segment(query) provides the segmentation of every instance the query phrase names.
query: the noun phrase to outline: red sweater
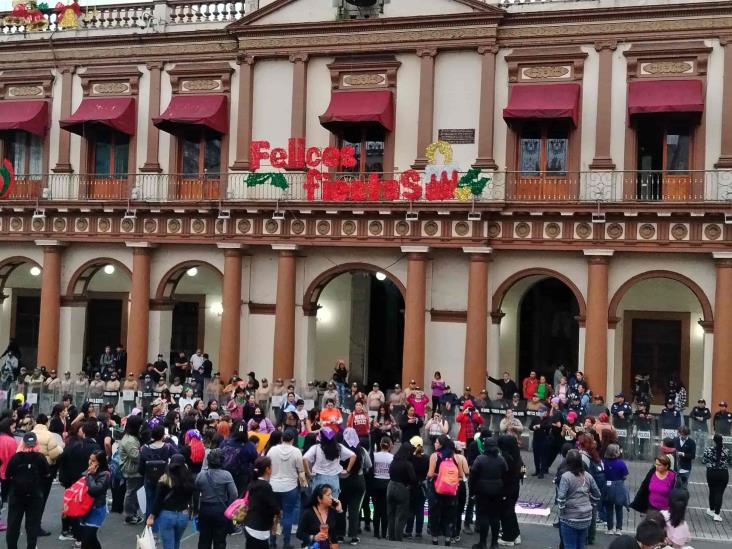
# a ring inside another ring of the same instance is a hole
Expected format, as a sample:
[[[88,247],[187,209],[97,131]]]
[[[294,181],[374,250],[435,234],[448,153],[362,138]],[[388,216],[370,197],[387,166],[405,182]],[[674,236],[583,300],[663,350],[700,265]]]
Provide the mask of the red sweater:
[[[354,428],[357,433],[359,437],[363,437],[368,436],[369,432],[369,427],[370,421],[369,414],[364,411],[362,412],[353,412],[348,418],[348,426]]]
[[[538,387],[539,383],[538,377],[533,379],[533,381],[530,377],[526,377],[523,382],[523,393],[524,399],[529,400],[532,398]]]

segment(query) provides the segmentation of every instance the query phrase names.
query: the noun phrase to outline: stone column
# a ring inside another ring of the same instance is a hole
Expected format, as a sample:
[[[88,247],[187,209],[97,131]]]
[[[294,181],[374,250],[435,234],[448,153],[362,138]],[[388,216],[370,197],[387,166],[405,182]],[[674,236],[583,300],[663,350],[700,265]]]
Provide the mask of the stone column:
[[[729,401],[732,397],[732,378],[729,371],[729,363],[732,356],[732,252],[719,252],[713,254],[716,264],[716,282],[714,320],[713,355],[712,378],[712,401],[715,405],[722,400]]]
[[[495,75],[496,55],[500,49],[496,44],[485,46],[480,46],[477,51],[482,56],[481,75],[481,88],[480,107],[478,125],[478,156],[473,166],[493,170],[497,169],[497,165],[493,157],[494,123],[495,95]]]
[[[230,169],[237,171],[245,171],[249,170],[250,155],[250,145],[252,140],[253,108],[253,75],[255,59],[252,55],[241,55],[237,58],[237,62],[240,66],[239,75],[238,114],[236,140],[236,159]]]
[[[718,161],[714,167],[718,169],[732,169],[732,35],[729,35],[720,37],[720,43],[724,49],[723,93],[722,94],[722,120],[721,153]]]
[[[294,374],[295,317],[296,269],[296,260],[297,246],[285,244],[281,245],[273,245],[273,249],[279,251],[274,336],[273,367],[273,378],[290,379]]]
[[[415,379],[420,387],[424,384],[425,339],[426,289],[426,264],[428,247],[420,246],[407,246],[402,248],[402,252],[407,253],[407,283],[405,305],[405,315],[403,361],[402,386],[406,387],[411,379]]]
[[[127,247],[133,247],[133,261],[127,343],[128,354],[127,371],[139,375],[145,371],[146,365],[150,358],[148,354],[148,344],[150,299],[151,246],[148,242],[128,242]]]
[[[468,284],[466,334],[464,362],[464,385],[471,387],[473,391],[478,392],[486,387],[488,328],[488,267],[490,260],[491,248],[463,248],[464,252],[469,254],[469,277]]]
[[[583,250],[588,259],[588,278],[585,352],[584,359],[585,375],[593,391],[606,396],[608,359],[608,343],[607,339],[608,325],[608,285],[609,259],[613,254],[613,250],[596,249],[598,250]]]
[[[230,379],[234,374],[238,374],[239,366],[240,340],[241,312],[242,301],[241,297],[242,283],[242,253],[240,244],[219,243],[219,248],[223,248],[225,257],[222,299],[223,307],[220,335],[219,370],[222,379]]]
[[[44,247],[41,289],[40,314],[37,361],[38,366],[46,366],[48,370],[56,370],[58,366],[61,284],[61,267],[62,243],[54,240],[40,240],[35,243]]]
[[[598,100],[596,116],[595,156],[589,168],[593,170],[613,170],[615,165],[611,157],[610,147],[611,143],[611,109],[613,52],[617,49],[617,42],[613,40],[596,41],[595,48],[599,55]]]
[[[425,152],[426,147],[433,141],[434,96],[435,58],[437,54],[437,49],[433,48],[419,48],[416,53],[421,60],[420,79],[420,90],[419,101],[418,118],[417,154],[415,162],[412,166],[415,169],[423,169],[427,163]]]
[[[308,54],[304,53],[297,53],[289,56],[289,60],[293,65],[293,80],[291,122],[291,137],[304,139],[306,135],[307,80],[307,70]]]
[[[173,318],[174,302],[169,299],[153,299],[150,303],[148,345],[148,351],[149,355],[147,361],[152,362],[158,354],[162,354],[166,361],[170,360]]]
[[[73,85],[74,66],[60,66],[57,71],[61,74],[61,100],[60,119],[64,119],[71,116]],[[56,173],[72,173],[73,169],[70,163],[70,141],[71,133],[61,128],[59,135],[57,163],[53,170]]]
[[[160,112],[161,90],[161,71],[163,67],[163,62],[151,62],[146,65],[149,71],[150,80],[149,95],[149,109],[147,131],[147,142],[146,161],[139,171],[150,173],[158,173],[162,171],[159,162],[159,136],[160,130],[153,124],[153,119],[159,116]]]

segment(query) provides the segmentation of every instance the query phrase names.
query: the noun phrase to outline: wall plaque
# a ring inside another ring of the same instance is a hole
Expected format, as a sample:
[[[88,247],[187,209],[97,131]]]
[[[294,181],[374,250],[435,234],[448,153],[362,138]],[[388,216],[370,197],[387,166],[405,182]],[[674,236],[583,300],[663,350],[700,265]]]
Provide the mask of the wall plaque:
[[[475,144],[475,128],[471,129],[438,129],[438,138],[440,141],[444,141],[451,144]]]

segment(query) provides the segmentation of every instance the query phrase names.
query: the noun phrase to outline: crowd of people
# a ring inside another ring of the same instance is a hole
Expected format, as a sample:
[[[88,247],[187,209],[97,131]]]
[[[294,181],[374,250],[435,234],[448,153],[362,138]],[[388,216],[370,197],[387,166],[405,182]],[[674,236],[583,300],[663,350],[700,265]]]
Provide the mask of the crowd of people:
[[[16,548],[24,516],[28,547],[50,533],[41,526],[43,514],[54,478],[65,488],[61,539],[86,549],[101,547],[98,534],[108,512],[107,497],[111,494],[111,511],[122,513],[126,524],[150,527],[166,549],[177,549],[189,522],[194,520],[200,549],[225,547],[228,535],[242,534],[251,548],[300,545],[320,549],[341,543],[358,545],[365,532],[393,541],[429,536],[434,545],[459,543],[466,534],[479,534],[473,549],[522,544],[516,508],[526,471],[520,450],[528,430],[531,435],[535,477],[543,478],[556,463],[554,479],[561,545],[567,549],[580,548],[593,541],[600,527],[620,537],[627,505],[643,513],[660,512],[672,547],[682,547],[690,538],[684,516],[688,497],[687,484],[697,451],[684,421],[676,424],[677,436],[663,441],[657,458],[631,504],[626,481],[629,473],[615,426],[643,412],[647,393],[634,391],[631,403],[620,392],[608,410],[601,395],[594,395],[580,371],[571,376],[559,368],[552,383],[533,372],[518,385],[506,372],[501,379],[487,378],[500,389],[492,400],[484,389],[475,397],[468,386],[459,397],[437,371],[427,393],[413,379],[404,390],[398,385],[385,394],[376,382],[368,392],[357,383],[349,383],[345,363],[337,363],[332,379],[321,389],[313,382],[299,388],[295,380],[258,380],[254,372],[225,384],[210,369],[208,358],[198,350],[190,359],[182,355],[170,373],[161,363],[150,364],[141,381],[167,387],[148,396],[144,389],[134,407],[118,415],[119,403],[87,400],[77,408],[70,392],[48,414],[36,414],[20,393],[0,418],[0,474],[3,503],[8,506],[7,545]],[[731,459],[719,432],[702,454],[710,490],[708,515],[718,522]],[[668,416],[682,412],[686,399],[677,383]],[[247,517],[238,523],[227,518],[229,508],[243,500]],[[73,497],[83,490],[89,506],[78,513]],[[485,418],[497,408],[503,412],[497,424]]]

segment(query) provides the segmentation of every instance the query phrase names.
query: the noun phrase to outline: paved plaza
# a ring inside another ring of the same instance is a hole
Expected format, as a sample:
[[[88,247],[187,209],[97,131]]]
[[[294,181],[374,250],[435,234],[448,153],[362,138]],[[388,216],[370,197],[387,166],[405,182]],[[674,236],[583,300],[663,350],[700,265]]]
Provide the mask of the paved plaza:
[[[690,487],[691,499],[687,517],[694,540],[692,546],[697,549],[719,549],[732,544],[732,490],[726,491],[723,509],[724,523],[715,522],[705,515],[707,496],[704,467],[697,466],[693,469]],[[528,548],[558,548],[558,531],[552,527],[557,515],[552,508],[552,513],[546,517],[534,515],[518,515],[522,526],[522,546]],[[141,526],[128,526],[123,523],[121,514],[110,514],[100,533],[100,539],[105,549],[130,548],[135,541],[135,535],[143,531]],[[52,537],[39,538],[39,549],[53,549],[72,546],[71,542],[60,542],[57,538],[60,532],[60,508],[62,489],[57,484],[53,487],[42,525],[53,532]],[[530,476],[524,483],[521,492],[521,500],[551,505],[554,491],[550,475],[541,480]],[[650,466],[648,462],[628,462],[631,473],[630,482],[631,498]],[[361,537],[363,547],[403,546],[414,545],[415,541],[401,544],[377,540],[368,532]],[[197,545],[197,534],[189,527],[182,544],[182,549],[194,549]],[[642,517],[632,510],[624,526],[624,532],[634,532],[637,523]],[[599,532],[594,547],[607,547],[612,539],[609,535]],[[243,536],[228,537],[228,545],[232,547],[243,547],[245,542]],[[462,538],[459,546],[468,547],[477,542],[477,535],[467,535]],[[532,471],[531,453],[524,453],[524,460]],[[420,542],[427,544],[430,538],[425,535]],[[24,542],[21,536],[21,548]]]

